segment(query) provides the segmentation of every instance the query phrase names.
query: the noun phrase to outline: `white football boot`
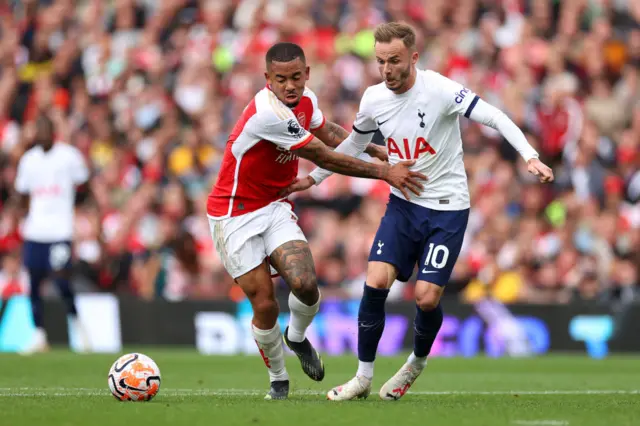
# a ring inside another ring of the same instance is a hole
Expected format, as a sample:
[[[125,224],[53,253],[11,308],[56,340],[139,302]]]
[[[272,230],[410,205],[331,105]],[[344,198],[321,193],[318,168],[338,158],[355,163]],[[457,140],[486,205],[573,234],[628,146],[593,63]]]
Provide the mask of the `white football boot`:
[[[381,388],[379,394],[381,399],[386,400],[397,400],[404,396],[417,378],[421,373],[423,369],[420,369],[415,366],[408,363],[405,363],[394,376],[389,379]]]
[[[80,354],[87,353],[91,352],[91,341],[88,333],[83,323],[76,317],[70,317],[69,321],[70,325],[70,339],[73,343],[71,346],[73,351]]]
[[[327,394],[327,399],[335,401],[344,401],[356,399],[365,399],[370,395],[372,381],[364,376],[356,376],[343,385],[331,389]]]
[[[21,355],[31,355],[37,353],[41,353],[49,351],[49,347],[46,332],[43,328],[36,328],[33,334],[32,340],[27,347],[20,352]]]

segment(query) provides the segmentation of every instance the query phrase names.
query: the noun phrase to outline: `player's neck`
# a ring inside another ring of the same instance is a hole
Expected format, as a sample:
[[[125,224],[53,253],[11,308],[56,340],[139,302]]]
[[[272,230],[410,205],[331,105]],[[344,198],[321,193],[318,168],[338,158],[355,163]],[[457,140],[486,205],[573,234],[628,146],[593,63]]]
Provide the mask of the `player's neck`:
[[[414,68],[411,73],[404,86],[397,91],[393,92],[397,95],[401,95],[404,94],[410,90],[415,85],[416,81],[416,73]]]
[[[46,153],[52,150],[52,149],[54,145],[53,143],[51,144],[41,144],[39,145],[45,153]]]

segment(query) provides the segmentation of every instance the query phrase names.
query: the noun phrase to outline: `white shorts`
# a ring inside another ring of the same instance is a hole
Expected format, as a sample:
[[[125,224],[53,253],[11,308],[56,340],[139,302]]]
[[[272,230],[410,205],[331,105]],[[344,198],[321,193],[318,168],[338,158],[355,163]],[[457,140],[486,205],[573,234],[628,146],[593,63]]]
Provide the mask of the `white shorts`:
[[[217,220],[209,217],[209,223],[215,247],[221,258],[226,270],[235,279],[245,274],[258,266],[280,246],[291,241],[307,241],[297,222],[297,216],[293,213],[291,205],[286,202],[279,201],[270,204],[256,211],[239,216]],[[271,267],[272,275],[277,275],[275,269]]]

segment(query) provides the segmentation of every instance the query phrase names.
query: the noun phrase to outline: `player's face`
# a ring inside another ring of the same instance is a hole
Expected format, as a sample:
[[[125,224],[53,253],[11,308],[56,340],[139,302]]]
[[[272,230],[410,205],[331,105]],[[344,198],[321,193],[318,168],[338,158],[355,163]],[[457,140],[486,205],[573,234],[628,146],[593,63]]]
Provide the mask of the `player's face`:
[[[268,83],[278,99],[290,108],[295,107],[299,102],[304,92],[306,82],[309,78],[309,68],[299,57],[294,60],[289,62],[271,62],[265,74]]]
[[[376,57],[380,74],[384,81],[388,89],[398,93],[402,93],[408,89],[410,77],[415,73],[415,68],[418,58],[418,53],[407,48],[401,39],[394,39],[388,43],[377,42],[375,46]]]

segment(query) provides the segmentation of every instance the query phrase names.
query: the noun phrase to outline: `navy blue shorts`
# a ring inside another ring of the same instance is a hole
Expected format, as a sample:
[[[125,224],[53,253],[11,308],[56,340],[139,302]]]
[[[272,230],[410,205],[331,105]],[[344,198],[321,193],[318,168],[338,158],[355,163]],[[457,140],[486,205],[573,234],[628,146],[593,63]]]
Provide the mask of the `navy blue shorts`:
[[[391,194],[387,209],[376,235],[368,261],[377,261],[392,264],[398,269],[398,280],[405,282],[412,276],[415,264],[419,266],[417,279],[443,286],[447,284],[461,249],[469,215],[469,209],[454,211],[443,211],[430,209],[407,201]]]
[[[62,271],[70,268],[72,264],[71,241],[64,241],[52,243],[44,243],[29,241],[25,241],[23,245],[23,261],[26,269],[33,271],[39,271],[43,273],[47,273],[55,271]]]

